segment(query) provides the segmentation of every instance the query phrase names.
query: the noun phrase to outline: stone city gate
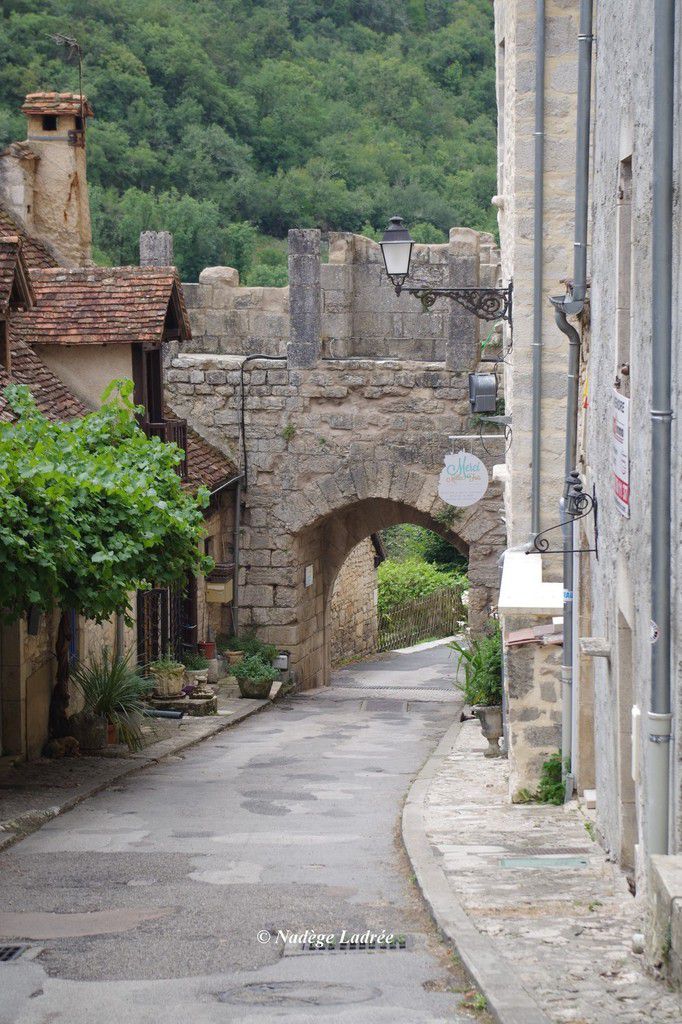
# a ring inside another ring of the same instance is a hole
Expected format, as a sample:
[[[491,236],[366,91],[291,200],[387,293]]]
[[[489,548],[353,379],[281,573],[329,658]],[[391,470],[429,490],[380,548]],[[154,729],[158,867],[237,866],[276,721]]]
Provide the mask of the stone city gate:
[[[504,544],[500,488],[493,481],[481,503],[464,510],[451,509],[436,494],[449,434],[472,433],[467,376],[480,360],[480,324],[457,306],[440,302],[427,314],[410,295],[397,297],[386,278],[378,244],[358,235],[330,235],[328,263],[321,260],[319,231],[297,230],[289,233],[289,286],[285,288],[239,288],[237,273],[229,268],[208,268],[197,285],[184,285],[193,331],[193,343],[170,351],[165,382],[173,408],[210,441],[227,451],[245,472],[239,586],[240,626],[257,628],[260,635],[290,652],[292,672],[303,688],[326,683],[329,673],[327,618],[334,581],[347,555],[359,541],[387,526],[404,522],[419,524],[439,533],[469,558],[471,625],[482,626],[499,584],[498,559]],[[497,254],[491,236],[454,228],[448,244],[415,247],[413,278],[435,284],[498,284]],[[492,463],[503,461],[503,444],[494,442],[489,454],[475,444],[492,477]]]

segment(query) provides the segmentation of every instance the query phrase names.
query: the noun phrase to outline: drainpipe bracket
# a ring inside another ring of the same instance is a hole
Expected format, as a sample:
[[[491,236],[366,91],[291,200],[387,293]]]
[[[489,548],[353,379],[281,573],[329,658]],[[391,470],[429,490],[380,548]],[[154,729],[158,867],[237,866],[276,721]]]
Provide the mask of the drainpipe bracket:
[[[658,744],[671,742],[672,734],[672,713],[667,713],[661,714],[649,711],[647,713],[647,720],[648,738],[650,742]]]

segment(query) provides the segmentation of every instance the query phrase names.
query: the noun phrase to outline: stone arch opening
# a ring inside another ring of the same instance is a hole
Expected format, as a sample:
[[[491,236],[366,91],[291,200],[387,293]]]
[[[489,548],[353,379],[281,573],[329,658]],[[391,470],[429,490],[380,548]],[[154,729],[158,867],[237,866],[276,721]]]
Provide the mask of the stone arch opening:
[[[482,573],[478,570],[471,544],[449,524],[403,501],[385,498],[367,498],[358,500],[321,518],[298,533],[295,538],[296,558],[304,569],[304,578],[298,610],[299,648],[295,662],[297,678],[303,687],[328,685],[331,673],[330,608],[335,581],[347,557],[360,542],[387,527],[404,523],[419,525],[441,536],[470,561],[470,608],[487,610],[493,596],[487,571]]]
[[[456,632],[461,621],[466,618],[466,598],[462,605],[457,597],[447,601],[439,594],[418,601],[418,606],[396,604],[387,620],[382,614],[390,594],[397,593],[390,580],[402,579],[406,588],[411,588],[421,577],[433,579],[433,586],[445,586],[448,572],[467,573],[468,557],[455,548],[449,540],[417,524],[403,522],[373,533],[352,548],[339,570],[328,594],[326,624],[332,672],[349,663],[374,657],[380,652],[446,636]],[[412,601],[411,595],[405,592],[401,600]]]

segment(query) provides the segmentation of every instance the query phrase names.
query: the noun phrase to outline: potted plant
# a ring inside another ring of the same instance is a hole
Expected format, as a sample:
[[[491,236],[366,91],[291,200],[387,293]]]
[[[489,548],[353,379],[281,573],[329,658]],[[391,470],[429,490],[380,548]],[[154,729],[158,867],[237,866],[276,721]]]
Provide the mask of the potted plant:
[[[182,696],[182,685],[186,666],[168,657],[152,662],[147,669],[154,683],[154,692],[157,697],[165,699],[178,698]]]
[[[216,645],[215,641],[203,641],[198,644],[199,651],[207,660],[213,660],[216,655]]]
[[[183,657],[186,675],[189,682],[197,685],[201,680],[206,681],[209,665],[208,659],[201,654],[193,653],[186,653]]]
[[[243,659],[245,653],[242,646],[242,642],[239,637],[235,635],[227,638],[222,646],[229,665],[231,666],[235,665]]]
[[[87,728],[89,719],[107,722],[109,742],[115,742],[119,738],[133,751],[141,748],[143,744],[141,725],[144,708],[143,698],[148,689],[148,684],[130,664],[130,654],[124,657],[112,655],[105,646],[99,654],[92,657],[88,663],[79,664],[71,673],[71,679],[83,697],[84,707],[80,715],[80,726]]]
[[[241,696],[247,698],[264,699],[268,697],[272,684],[278,677],[279,672],[257,654],[254,654],[246,657],[233,667],[233,674],[237,679]]]
[[[502,643],[499,623],[495,622],[492,631],[483,635],[469,638],[465,645],[453,640],[448,646],[459,654],[459,664],[464,669],[464,682],[457,681],[456,685],[463,691],[465,702],[471,706],[472,713],[479,719],[484,737],[489,741],[484,757],[500,757],[499,739],[503,736],[502,704]]]

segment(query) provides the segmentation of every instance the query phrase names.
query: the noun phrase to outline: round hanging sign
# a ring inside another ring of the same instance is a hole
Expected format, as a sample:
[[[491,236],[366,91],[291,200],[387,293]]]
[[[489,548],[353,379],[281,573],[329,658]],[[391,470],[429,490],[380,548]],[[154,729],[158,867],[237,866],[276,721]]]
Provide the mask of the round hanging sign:
[[[465,451],[456,453],[450,452],[444,456],[445,467],[440,474],[438,489],[438,494],[444,502],[456,507],[466,507],[476,503],[482,498],[488,488],[489,478],[487,470],[483,462],[476,456]]]

